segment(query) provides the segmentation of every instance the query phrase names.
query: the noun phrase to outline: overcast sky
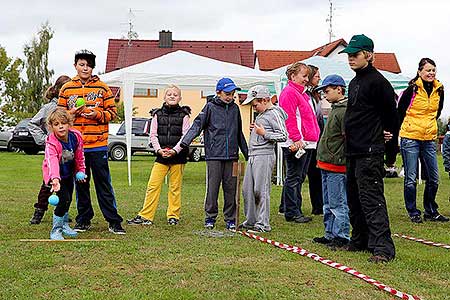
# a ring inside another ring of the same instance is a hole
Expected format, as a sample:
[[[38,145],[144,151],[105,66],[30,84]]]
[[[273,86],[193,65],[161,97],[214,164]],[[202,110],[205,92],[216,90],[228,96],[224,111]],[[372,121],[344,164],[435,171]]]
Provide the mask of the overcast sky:
[[[41,24],[48,21],[55,33],[50,45],[50,68],[54,69],[56,77],[62,74],[74,76],[73,57],[75,51],[85,48],[92,50],[97,56],[97,65],[96,72],[104,72],[108,38],[119,38],[126,35],[128,29],[129,9],[134,11],[133,25],[140,39],[158,39],[159,30],[172,30],[174,40],[254,40],[254,49],[311,50],[328,42],[328,25],[326,21],[329,11],[329,0],[323,0],[270,0],[230,0],[226,1],[196,0],[187,1],[183,0],[139,0],[117,1],[66,1],[44,0],[34,1],[11,0],[2,2],[2,16],[0,20],[0,46],[5,48],[9,56],[23,58],[23,46],[30,41],[39,29]],[[437,64],[437,77],[447,86],[450,82],[450,26],[449,21],[450,1],[438,0],[402,0],[398,1],[386,0],[335,0],[333,25],[335,39],[343,38],[348,42],[352,35],[363,33],[374,40],[376,52],[395,52],[403,73],[407,78],[415,75],[419,58],[428,57],[434,59]],[[450,100],[447,100],[444,115],[450,116]]]

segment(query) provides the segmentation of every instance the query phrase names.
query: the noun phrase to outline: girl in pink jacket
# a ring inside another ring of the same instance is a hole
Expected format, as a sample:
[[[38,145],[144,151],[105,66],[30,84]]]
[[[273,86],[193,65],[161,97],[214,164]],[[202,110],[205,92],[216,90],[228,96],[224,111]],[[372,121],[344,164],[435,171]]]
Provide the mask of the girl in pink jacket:
[[[45,155],[42,168],[44,181],[48,186],[49,192],[55,192],[60,199],[54,211],[52,229],[50,233],[50,239],[55,240],[64,240],[63,234],[74,238],[78,233],[71,229],[68,223],[68,212],[72,198],[75,174],[80,173],[76,177],[78,182],[85,182],[85,162],[84,158],[82,137],[79,131],[70,128],[73,122],[72,117],[67,110],[58,108],[49,114],[47,121],[47,125],[50,133],[46,140]]]
[[[284,214],[286,221],[298,223],[306,223],[312,221],[311,217],[304,216],[301,208],[302,204],[301,188],[306,176],[312,154],[312,150],[316,148],[320,131],[314,111],[309,101],[309,97],[306,93],[305,86],[308,81],[309,70],[308,66],[300,62],[296,62],[287,68],[286,75],[288,79],[288,84],[283,90],[280,95],[279,106],[287,113],[288,117],[285,122],[288,134],[288,138],[286,142],[280,144],[282,149],[286,167],[286,175],[283,188],[279,212]]]

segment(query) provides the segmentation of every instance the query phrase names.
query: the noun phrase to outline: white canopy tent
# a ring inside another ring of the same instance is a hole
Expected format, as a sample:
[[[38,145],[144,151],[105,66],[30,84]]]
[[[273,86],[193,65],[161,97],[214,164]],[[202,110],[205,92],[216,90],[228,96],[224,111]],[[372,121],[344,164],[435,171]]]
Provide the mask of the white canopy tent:
[[[129,185],[131,185],[131,136],[132,114],[132,105],[134,92],[134,88],[164,88],[169,84],[173,84],[178,85],[181,89],[202,90],[215,88],[217,81],[223,77],[230,77],[240,88],[247,89],[257,84],[270,85],[274,85],[279,96],[281,87],[280,76],[270,72],[265,72],[234,64],[219,61],[179,50],[160,57],[138,64],[114,71],[101,75],[102,81],[111,86],[120,87],[124,103],[128,169],[128,175]]]

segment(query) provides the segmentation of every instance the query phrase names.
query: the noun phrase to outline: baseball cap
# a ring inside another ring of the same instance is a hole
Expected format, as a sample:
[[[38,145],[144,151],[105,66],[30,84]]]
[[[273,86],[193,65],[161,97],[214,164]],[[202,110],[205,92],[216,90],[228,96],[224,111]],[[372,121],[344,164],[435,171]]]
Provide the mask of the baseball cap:
[[[333,75],[329,75],[325,77],[325,78],[320,86],[316,88],[316,90],[320,90],[324,89],[329,86],[340,86],[345,87],[346,85],[344,80],[341,76],[334,74]]]
[[[216,91],[220,91],[229,92],[236,90],[241,90],[241,88],[237,87],[233,81],[229,78],[221,78],[217,83],[216,87]]]
[[[371,52],[373,52],[374,48],[374,45],[373,40],[363,34],[359,35],[354,35],[351,39],[349,43],[346,48],[339,52],[340,53],[346,53],[353,54],[358,52],[364,50]]]
[[[263,98],[270,98],[270,92],[268,88],[264,86],[260,85],[256,85],[249,89],[247,93],[247,97],[242,104],[243,105],[245,105],[249,103],[256,98],[262,99]]]
[[[75,53],[75,63],[80,59],[86,59],[90,67],[95,68],[95,61],[96,55],[92,52],[88,50],[84,49],[80,50]]]

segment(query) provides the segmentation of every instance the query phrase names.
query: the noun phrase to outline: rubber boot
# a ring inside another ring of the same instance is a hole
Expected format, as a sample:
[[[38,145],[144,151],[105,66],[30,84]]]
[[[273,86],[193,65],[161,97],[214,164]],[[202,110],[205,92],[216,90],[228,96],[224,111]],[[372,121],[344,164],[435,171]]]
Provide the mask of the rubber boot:
[[[45,210],[40,208],[35,208],[35,210],[33,216],[30,220],[30,224],[40,224],[45,213]]]
[[[50,239],[53,240],[64,240],[64,237],[62,236],[63,230],[63,218],[65,217],[59,217],[55,215],[53,215],[53,224],[52,229],[50,233]]]
[[[71,237],[75,237],[77,236],[77,232],[70,228],[69,223],[69,216],[67,211],[63,217],[63,226],[62,231],[63,235],[65,235]]]

